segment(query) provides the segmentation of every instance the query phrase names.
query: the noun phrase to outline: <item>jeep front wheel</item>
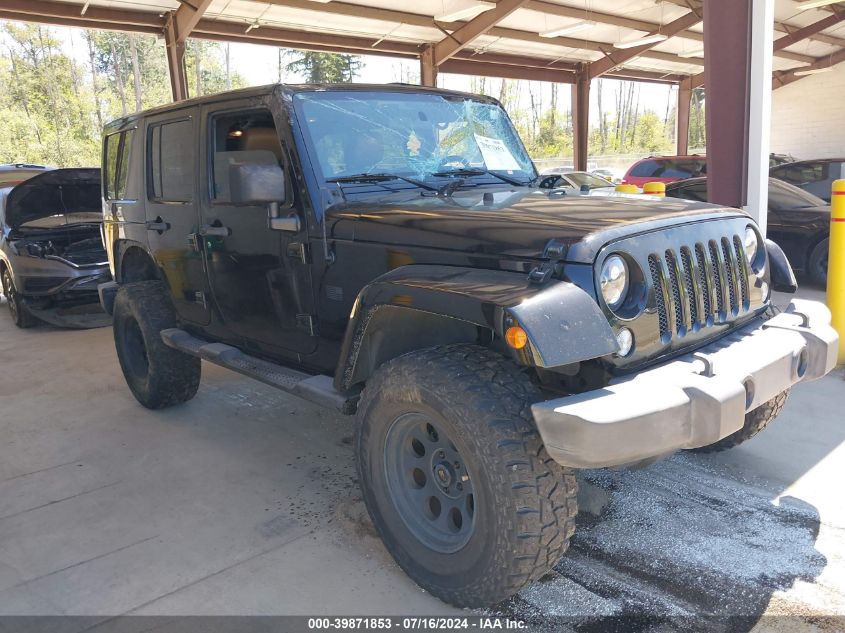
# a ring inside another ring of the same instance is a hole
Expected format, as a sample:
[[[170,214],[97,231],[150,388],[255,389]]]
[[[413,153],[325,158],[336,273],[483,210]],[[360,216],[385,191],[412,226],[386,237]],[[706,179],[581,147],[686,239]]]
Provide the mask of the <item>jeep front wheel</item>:
[[[695,452],[705,453],[720,452],[737,446],[751,439],[759,433],[780,414],[787,401],[789,394],[788,389],[746,414],[743,427],[737,431],[712,444],[691,450]]]
[[[197,393],[201,372],[201,363],[199,359],[180,352],[165,345],[160,334],[162,330],[177,327],[176,315],[164,284],[158,281],[144,281],[121,285],[115,297],[113,327],[115,344],[119,362],[127,383],[135,398],[144,406],[151,409],[159,409],[190,400]]]
[[[360,482],[368,511],[389,552],[414,581],[438,598],[461,607],[478,607],[498,603],[545,574],[562,556],[574,531],[577,486],[573,472],[557,464],[547,455],[528,408],[542,396],[524,373],[502,356],[484,348],[467,345],[454,345],[411,352],[382,365],[367,383],[358,410],[357,454]]]

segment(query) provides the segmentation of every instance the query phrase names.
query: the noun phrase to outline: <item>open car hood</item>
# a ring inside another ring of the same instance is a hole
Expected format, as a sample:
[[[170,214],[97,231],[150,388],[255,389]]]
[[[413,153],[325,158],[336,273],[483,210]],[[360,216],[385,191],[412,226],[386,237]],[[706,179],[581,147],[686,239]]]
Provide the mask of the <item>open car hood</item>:
[[[101,170],[97,168],[63,168],[44,172],[29,179],[9,190],[5,198],[5,223],[12,229],[20,228],[25,223],[44,218],[67,215],[73,213],[101,213]]]

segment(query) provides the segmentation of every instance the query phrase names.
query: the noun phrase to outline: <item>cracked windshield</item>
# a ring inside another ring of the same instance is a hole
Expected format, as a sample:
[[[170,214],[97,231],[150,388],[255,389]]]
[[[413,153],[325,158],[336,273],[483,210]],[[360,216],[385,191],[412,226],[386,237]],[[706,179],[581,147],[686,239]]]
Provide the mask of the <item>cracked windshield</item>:
[[[395,92],[323,91],[296,94],[296,108],[311,155],[325,180],[339,182],[373,179],[413,179],[421,185],[424,180],[453,176],[470,177],[487,175],[510,184],[525,184],[537,176],[534,167],[505,112],[497,105],[470,98]]]

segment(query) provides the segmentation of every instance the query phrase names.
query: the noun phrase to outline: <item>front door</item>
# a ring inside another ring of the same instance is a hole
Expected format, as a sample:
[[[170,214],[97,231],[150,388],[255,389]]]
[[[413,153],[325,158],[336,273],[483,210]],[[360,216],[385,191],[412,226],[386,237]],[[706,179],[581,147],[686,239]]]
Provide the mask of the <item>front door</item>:
[[[209,323],[210,315],[203,258],[193,237],[197,230],[198,220],[197,153],[199,134],[198,108],[194,107],[149,118],[146,124],[145,134],[147,163],[146,168],[146,216],[148,242],[169,285],[176,310],[182,319],[202,325]]]
[[[307,235],[303,217],[301,233],[293,233],[270,229],[268,223],[269,213],[267,205],[238,206],[231,203],[228,177],[230,165],[236,163],[280,164],[287,180],[290,174],[288,157],[278,135],[273,117],[269,110],[250,101],[208,105],[203,109],[204,139],[208,149],[200,153],[208,162],[202,171],[208,186],[203,188],[200,234],[202,238],[207,270],[214,300],[229,330],[242,339],[245,347],[272,354],[310,353],[316,346],[312,308],[313,302],[308,255]],[[296,211],[295,196],[289,181],[286,187],[288,200],[280,201],[283,215]]]

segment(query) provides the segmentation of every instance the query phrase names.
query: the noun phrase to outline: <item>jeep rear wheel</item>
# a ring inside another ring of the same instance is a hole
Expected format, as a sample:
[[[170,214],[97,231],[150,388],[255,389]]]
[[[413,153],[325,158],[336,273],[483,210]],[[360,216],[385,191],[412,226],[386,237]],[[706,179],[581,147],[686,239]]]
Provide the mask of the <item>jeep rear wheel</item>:
[[[475,345],[452,345],[413,352],[390,361],[377,370],[364,389],[358,411],[357,456],[363,496],[372,519],[385,544],[400,566],[422,587],[444,601],[463,607],[480,607],[503,601],[547,572],[562,556],[574,531],[577,486],[573,472],[557,464],[546,453],[531,416],[529,405],[543,397],[525,374],[501,355]]]
[[[163,329],[176,327],[178,322],[164,283],[156,281],[144,281],[122,285],[115,296],[113,328],[116,349],[120,365],[128,385],[136,399],[144,406],[151,409],[159,409],[190,400],[197,393],[201,372],[201,363],[199,359],[180,352],[165,345],[160,334]]]
[[[2,274],[2,286],[7,302],[9,311],[15,325],[21,328],[31,328],[38,324],[39,320],[29,311],[15,287],[9,269],[3,269]]]

